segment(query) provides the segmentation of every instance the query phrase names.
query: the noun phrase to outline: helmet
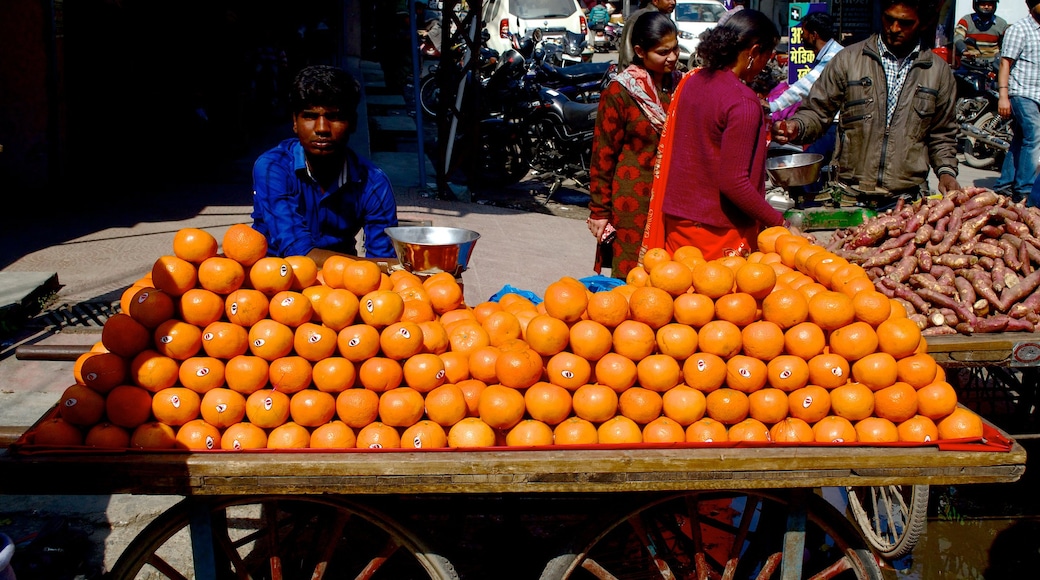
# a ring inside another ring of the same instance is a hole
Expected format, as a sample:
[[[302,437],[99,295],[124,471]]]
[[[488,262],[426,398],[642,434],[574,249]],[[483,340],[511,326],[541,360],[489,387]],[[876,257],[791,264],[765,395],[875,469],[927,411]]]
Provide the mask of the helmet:
[[[973,9],[975,12],[985,16],[992,16],[995,11],[995,6],[999,0],[973,0]],[[992,3],[994,6],[993,10],[988,7],[984,9],[980,5],[984,3]]]

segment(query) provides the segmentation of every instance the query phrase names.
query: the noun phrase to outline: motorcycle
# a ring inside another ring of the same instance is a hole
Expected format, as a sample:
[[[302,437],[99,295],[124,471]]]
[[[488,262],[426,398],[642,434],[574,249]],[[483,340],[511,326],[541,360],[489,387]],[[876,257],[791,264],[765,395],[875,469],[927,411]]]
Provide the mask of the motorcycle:
[[[609,81],[613,79],[617,72],[617,62],[587,62],[566,66],[559,66],[551,62],[554,48],[546,48],[539,44],[541,40],[540,31],[536,30],[533,36],[521,38],[514,35],[513,46],[527,61],[528,84],[533,83],[546,88],[551,88],[559,91],[572,100],[585,103],[598,102],[599,94]]]
[[[420,106],[424,114],[435,118],[440,112],[440,88],[442,77],[438,64],[430,67],[429,71],[420,81],[420,89],[419,94]],[[491,48],[486,44],[489,37],[487,30],[483,30],[481,45],[477,55],[477,68],[481,81],[485,82],[497,67],[500,56],[497,50]],[[469,48],[467,42],[458,34],[450,49],[456,67],[460,72],[469,57]]]
[[[998,112],[998,104],[999,96],[996,89],[996,65],[981,62],[977,63],[963,58],[960,67],[954,71],[957,85],[956,119],[960,128],[958,139],[958,144],[967,165],[980,169],[1000,169],[1005,155],[1009,148],[1013,134],[1011,119],[1003,119]]]
[[[592,51],[586,51],[588,44],[587,38],[581,34],[570,31],[565,31],[564,36],[558,39],[546,40],[542,43],[541,48],[546,51],[546,60],[557,66],[569,66],[577,64],[591,62]]]

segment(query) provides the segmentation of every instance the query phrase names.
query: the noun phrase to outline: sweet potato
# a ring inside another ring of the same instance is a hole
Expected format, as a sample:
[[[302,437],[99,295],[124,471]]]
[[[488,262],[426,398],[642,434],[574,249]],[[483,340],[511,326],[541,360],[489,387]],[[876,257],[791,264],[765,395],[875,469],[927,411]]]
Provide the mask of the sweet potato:
[[[971,307],[959,302],[951,296],[925,288],[920,288],[916,292],[921,298],[939,308],[950,309],[956,316],[956,318],[962,321],[974,324],[977,319]]]
[[[963,303],[968,304],[972,304],[976,302],[976,293],[970,282],[963,277],[958,275],[954,280],[954,285],[958,299]]]
[[[875,252],[860,265],[865,269],[879,266],[883,266],[891,264],[903,257],[904,247],[895,247],[886,250]]]
[[[1005,233],[1006,229],[1004,224],[997,225],[991,224],[987,224],[980,228],[980,234],[988,238],[998,238]]]
[[[990,271],[991,284],[994,291],[998,294],[1000,294],[1004,288],[1004,277],[1006,270],[1003,260],[998,258],[998,259],[993,260],[994,264]]]
[[[1040,269],[1021,279],[1014,287],[1004,288],[1000,295],[1001,311],[1006,311],[1011,305],[1024,299],[1034,292],[1040,285]]]
[[[1002,311],[1007,310],[1002,305],[1001,299],[992,288],[992,283],[988,272],[977,269],[968,269],[961,272],[961,275],[971,283],[977,295],[987,300],[996,309]]]
[[[932,261],[932,255],[925,248],[919,248],[915,250],[914,256],[917,260],[917,264],[922,271],[930,271],[933,266]]]
[[[1023,318],[1032,315],[1040,314],[1040,292],[1032,292],[1028,297],[1012,306],[1009,310],[1008,314],[1015,318]]]
[[[933,264],[937,264],[949,267],[955,269],[967,268],[975,264],[979,261],[979,257],[973,255],[941,253],[941,254],[933,256],[932,260]]]
[[[891,290],[893,297],[902,299],[908,302],[912,305],[915,312],[926,313],[932,308],[925,299],[912,289],[906,285],[891,278],[883,278],[881,281],[883,285]]]
[[[888,274],[887,278],[900,283],[906,282],[918,266],[917,257],[911,256],[901,258],[895,265],[892,271]]]
[[[929,223],[923,223],[917,230],[913,241],[916,246],[920,246],[931,240],[931,237],[935,229],[933,225]]]
[[[936,336],[958,334],[959,331],[949,326],[933,326],[923,329],[921,332],[922,336],[928,337],[931,336]]]
[[[936,292],[946,294],[953,289],[943,287],[933,275],[929,273],[915,273],[910,276],[908,282],[912,288],[919,289],[928,289]]]
[[[934,222],[954,211],[955,205],[953,198],[948,196],[937,202],[931,207],[926,221],[930,222]]]

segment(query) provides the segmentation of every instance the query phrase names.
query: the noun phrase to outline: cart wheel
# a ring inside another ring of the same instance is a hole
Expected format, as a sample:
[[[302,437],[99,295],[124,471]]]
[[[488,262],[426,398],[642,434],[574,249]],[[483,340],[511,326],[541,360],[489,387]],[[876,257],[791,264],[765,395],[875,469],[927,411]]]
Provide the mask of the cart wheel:
[[[849,507],[856,523],[871,546],[884,558],[894,560],[909,554],[915,546],[926,525],[929,486],[925,485],[902,486],[891,485],[882,487],[848,487]]]
[[[140,578],[197,579],[249,578],[275,580],[337,578],[365,578],[457,580],[458,576],[449,560],[432,552],[417,538],[386,516],[361,506],[333,498],[298,496],[245,496],[230,498],[187,498],[160,515],[124,551],[107,577],[112,580],[127,580]]]
[[[789,578],[881,580],[882,575],[874,556],[850,522],[832,506],[809,490],[795,490],[789,494],[727,491],[713,492],[692,492],[666,497],[643,505],[621,518],[594,529],[591,541],[578,543],[577,548],[552,559],[543,570],[541,580],[597,578],[635,579],[654,578]]]

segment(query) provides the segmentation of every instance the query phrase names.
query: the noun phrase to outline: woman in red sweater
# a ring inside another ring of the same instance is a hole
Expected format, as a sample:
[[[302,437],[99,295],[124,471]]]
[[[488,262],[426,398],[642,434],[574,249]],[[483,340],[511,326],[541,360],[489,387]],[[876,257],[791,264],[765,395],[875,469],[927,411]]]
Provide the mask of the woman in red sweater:
[[[770,19],[759,11],[747,9],[735,13],[723,24],[711,29],[696,48],[703,63],[702,69],[688,78],[673,102],[673,122],[668,125],[666,140],[673,144],[662,150],[663,210],[664,248],[672,252],[685,245],[697,246],[708,260],[728,255],[747,255],[756,250],[757,233],[761,227],[786,224],[783,215],[765,201],[766,126],[763,106],[757,94],[747,86],[767,65],[779,40],[779,33]]]

